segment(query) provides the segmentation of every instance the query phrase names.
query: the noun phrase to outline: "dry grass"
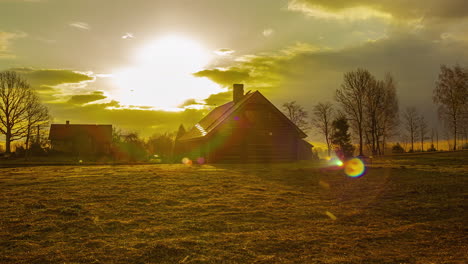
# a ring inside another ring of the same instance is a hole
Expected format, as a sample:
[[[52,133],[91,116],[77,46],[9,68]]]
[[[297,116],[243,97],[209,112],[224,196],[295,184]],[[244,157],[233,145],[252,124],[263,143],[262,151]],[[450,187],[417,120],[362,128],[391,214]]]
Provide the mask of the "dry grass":
[[[394,157],[393,161],[383,160],[375,161],[364,177],[357,179],[348,178],[339,171],[330,171],[307,165],[192,166],[174,165],[122,166],[62,166],[7,168],[0,169],[0,263],[436,263],[465,263],[467,247],[466,218],[466,190],[468,186],[467,151],[448,154],[435,154],[426,157],[414,156]]]

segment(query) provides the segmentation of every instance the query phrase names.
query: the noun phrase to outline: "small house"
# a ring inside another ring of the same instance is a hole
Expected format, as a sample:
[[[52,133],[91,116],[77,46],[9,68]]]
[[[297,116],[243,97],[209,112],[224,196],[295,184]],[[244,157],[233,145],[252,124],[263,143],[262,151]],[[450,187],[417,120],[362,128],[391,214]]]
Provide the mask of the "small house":
[[[112,140],[112,125],[72,124],[67,120],[65,124],[52,124],[50,128],[49,137],[51,148],[54,151],[75,155],[106,155],[110,153]]]
[[[312,145],[303,140],[308,136],[291,121],[277,108],[258,91],[245,93],[243,84],[233,84],[233,100],[214,109],[193,127],[176,140],[176,152],[181,156],[187,157],[193,161],[216,163],[255,163],[286,162],[311,159],[312,155]]]

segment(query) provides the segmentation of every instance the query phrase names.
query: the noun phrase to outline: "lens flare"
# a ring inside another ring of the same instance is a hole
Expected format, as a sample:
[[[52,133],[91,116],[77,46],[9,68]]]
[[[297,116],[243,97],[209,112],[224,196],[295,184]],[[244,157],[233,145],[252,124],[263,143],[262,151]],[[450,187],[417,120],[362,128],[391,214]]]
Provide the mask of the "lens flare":
[[[200,157],[198,158],[197,159],[197,163],[201,165],[205,163],[205,158],[204,157]]]
[[[186,165],[192,165],[192,160],[190,160],[190,159],[186,157],[182,159],[182,163]]]
[[[345,162],[344,167],[344,171],[347,176],[355,178],[360,177],[365,174],[366,169],[365,165],[363,161],[357,158],[353,158]]]
[[[343,166],[343,162],[338,158],[334,157],[333,158],[329,157],[328,161],[331,166],[336,166],[340,167]]]

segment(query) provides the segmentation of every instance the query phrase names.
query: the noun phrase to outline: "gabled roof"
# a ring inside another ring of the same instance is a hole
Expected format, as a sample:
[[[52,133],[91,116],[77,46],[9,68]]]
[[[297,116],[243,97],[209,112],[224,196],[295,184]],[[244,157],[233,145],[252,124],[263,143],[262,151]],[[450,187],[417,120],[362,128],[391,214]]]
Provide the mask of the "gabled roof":
[[[250,92],[243,96],[243,97],[239,102],[235,103],[231,101],[214,109],[206,116],[185,134],[178,139],[182,141],[195,139],[204,137],[212,132],[221,124],[237,111],[247,104],[254,96],[262,96],[269,105],[277,111],[278,115],[284,119],[297,131],[299,135],[303,138],[307,136],[304,132],[293,123],[279,110],[258,91],[254,91],[256,92],[250,93]]]
[[[77,137],[82,136],[88,136],[93,138],[98,142],[108,143],[112,141],[112,125],[100,125],[78,124],[52,124],[50,129],[49,136],[49,140],[71,140]]]

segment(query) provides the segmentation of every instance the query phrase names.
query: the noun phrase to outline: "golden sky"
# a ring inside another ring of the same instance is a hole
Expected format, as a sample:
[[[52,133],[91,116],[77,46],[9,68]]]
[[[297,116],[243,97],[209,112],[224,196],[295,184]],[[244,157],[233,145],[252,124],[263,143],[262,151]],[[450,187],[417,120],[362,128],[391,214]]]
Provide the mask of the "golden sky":
[[[145,136],[158,132],[173,131],[182,123],[190,127],[212,108],[230,100],[230,86],[234,83],[244,83],[247,90],[259,90],[277,106],[287,101],[295,100],[309,110],[318,102],[333,101],[334,91],[340,87],[344,73],[360,67],[366,68],[378,78],[382,78],[386,72],[392,73],[397,81],[401,109],[412,105],[423,111],[433,127],[437,125],[436,108],[432,103],[432,94],[441,64],[466,66],[468,61],[468,3],[464,0],[246,0],[164,0],[0,0],[0,70],[14,69],[22,73],[37,90],[50,109],[55,122],[90,123],[109,123],[128,131],[136,131]]]

